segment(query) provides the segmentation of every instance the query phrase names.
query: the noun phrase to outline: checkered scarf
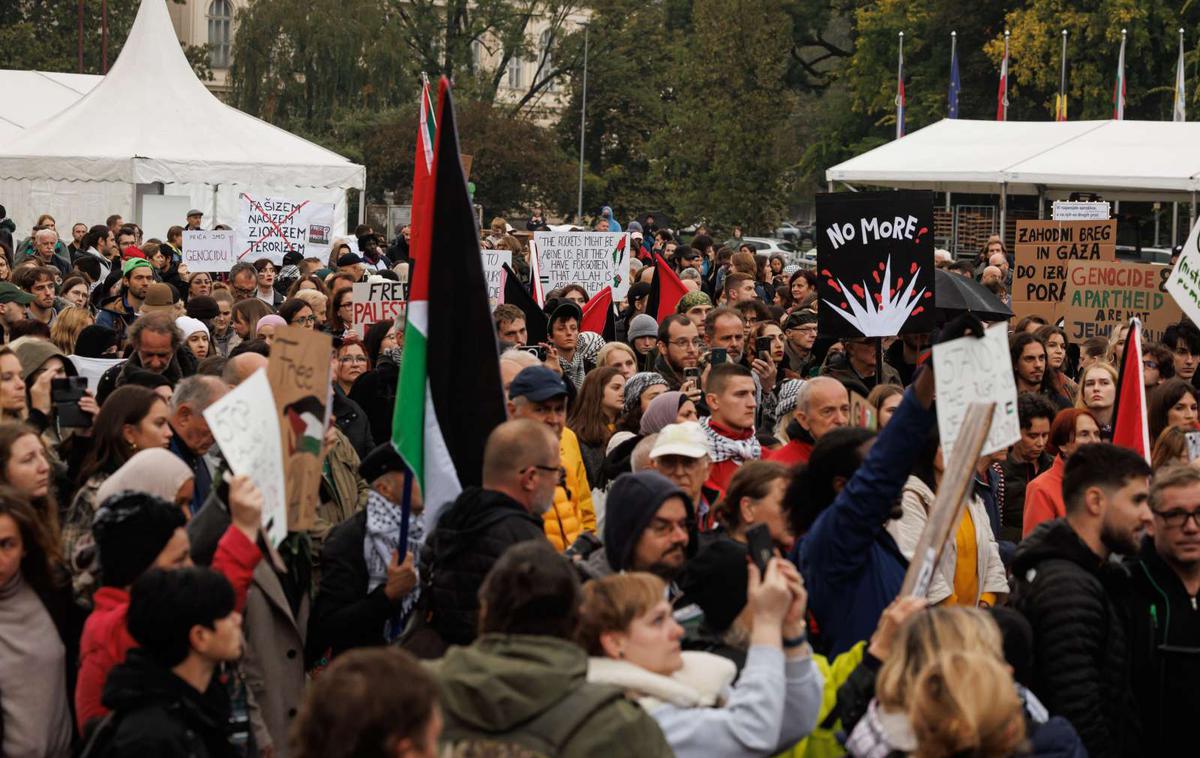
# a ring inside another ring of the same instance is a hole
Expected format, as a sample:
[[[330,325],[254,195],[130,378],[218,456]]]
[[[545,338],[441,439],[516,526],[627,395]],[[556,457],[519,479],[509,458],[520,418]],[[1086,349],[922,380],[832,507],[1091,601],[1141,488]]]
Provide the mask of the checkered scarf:
[[[712,461],[716,463],[727,460],[734,460],[739,463],[750,460],[759,460],[762,455],[761,445],[751,429],[746,439],[735,439],[727,436],[711,425],[711,417],[704,417],[699,422],[708,439]]]

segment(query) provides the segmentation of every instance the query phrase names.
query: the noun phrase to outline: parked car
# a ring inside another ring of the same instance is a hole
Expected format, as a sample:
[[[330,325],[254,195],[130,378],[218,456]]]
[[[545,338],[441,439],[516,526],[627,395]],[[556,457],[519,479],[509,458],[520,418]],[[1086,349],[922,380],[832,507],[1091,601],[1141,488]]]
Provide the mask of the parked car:
[[[726,240],[723,244],[731,249],[736,250],[743,244],[747,244],[754,248],[756,254],[760,254],[768,256],[778,254],[783,256],[786,264],[804,265],[804,256],[795,243],[786,240],[764,237],[744,237],[740,240],[732,239]]]
[[[774,237],[782,239],[794,243],[799,243],[805,240],[812,241],[815,233],[815,228],[810,225],[800,225],[790,221],[786,221],[774,230]]]

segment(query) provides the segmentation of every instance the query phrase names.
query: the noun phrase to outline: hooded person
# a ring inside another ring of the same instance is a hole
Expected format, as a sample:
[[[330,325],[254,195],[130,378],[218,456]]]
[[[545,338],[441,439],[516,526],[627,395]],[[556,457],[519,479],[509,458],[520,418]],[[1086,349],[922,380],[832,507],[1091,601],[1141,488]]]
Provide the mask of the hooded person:
[[[89,358],[117,358],[118,336],[116,332],[104,326],[95,324],[84,327],[76,341],[74,355]]]
[[[642,417],[639,427],[639,433],[643,436],[659,433],[666,425],[677,423],[680,409],[689,399],[682,393],[678,391],[668,391],[657,396],[650,403]]]
[[[658,336],[658,324],[653,317],[644,313],[634,315],[628,326],[627,343],[633,346],[638,358],[638,366],[643,370],[649,371],[653,370],[654,362],[657,357],[656,344]]]
[[[604,552],[597,551],[589,562],[597,576],[624,571],[648,571],[670,583],[671,598],[678,598],[680,592],[674,582],[682,573],[687,560],[694,556],[698,545],[693,505],[685,492],[657,471],[642,471],[618,476],[609,492],[603,538]],[[601,558],[608,563],[606,567],[598,563]]]
[[[629,324],[635,316],[645,311],[645,307],[651,288],[649,283],[637,281],[630,286],[626,296],[626,306],[616,321],[615,328],[616,341],[627,342]]]

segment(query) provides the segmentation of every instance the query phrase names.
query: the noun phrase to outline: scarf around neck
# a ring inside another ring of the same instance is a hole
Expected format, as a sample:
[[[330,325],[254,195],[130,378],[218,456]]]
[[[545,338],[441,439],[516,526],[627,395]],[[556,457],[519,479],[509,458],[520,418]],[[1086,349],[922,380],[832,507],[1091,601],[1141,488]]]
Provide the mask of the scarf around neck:
[[[364,557],[368,574],[368,594],[387,582],[387,569],[393,553],[399,545],[403,514],[401,505],[392,502],[373,489],[368,491],[366,510],[366,530],[364,542]],[[419,594],[419,585],[403,600],[399,613],[387,622],[384,633],[389,641],[402,630]],[[415,555],[423,540],[423,519],[418,514],[410,518],[408,537],[408,550]]]
[[[711,416],[702,418],[699,422],[707,437],[710,445],[712,462],[717,463],[727,460],[734,460],[739,463],[749,460],[757,460],[761,458],[762,452],[761,444],[756,437],[753,429],[749,430],[740,438],[727,436],[734,433],[713,422]]]

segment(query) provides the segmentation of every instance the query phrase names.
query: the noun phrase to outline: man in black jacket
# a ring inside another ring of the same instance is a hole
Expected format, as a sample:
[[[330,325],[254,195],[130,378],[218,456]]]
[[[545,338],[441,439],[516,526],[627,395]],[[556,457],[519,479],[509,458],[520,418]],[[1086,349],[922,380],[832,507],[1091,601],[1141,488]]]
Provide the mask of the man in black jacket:
[[[1077,730],[1091,757],[1145,755],[1139,736],[1137,709],[1132,697],[1130,661],[1126,643],[1127,630],[1122,613],[1129,573],[1109,558],[1114,554],[1133,555],[1152,520],[1148,504],[1150,467],[1139,454],[1104,442],[1080,447],[1067,462],[1062,486],[1066,517],[1040,524],[1018,548],[1013,563],[1015,582],[1013,604],[1028,619],[1035,633],[1033,690],[1053,714],[1065,716]]]
[[[224,686],[216,675],[220,663],[237,660],[242,655],[241,614],[235,610],[234,590],[223,576],[209,568],[195,567],[169,571],[149,570],[133,585],[127,619],[128,630],[141,647],[130,651],[126,660],[111,671],[104,686],[103,702],[115,715],[98,733],[87,755],[104,756],[140,755],[213,757],[238,755],[227,738],[230,703]]]
[[[1139,557],[1129,563],[1132,577],[1129,617],[1129,632],[1133,662],[1134,691],[1142,722],[1142,744],[1146,755],[1168,755],[1193,741],[1193,729],[1200,720],[1200,694],[1195,687],[1200,678],[1200,611],[1196,605],[1200,589],[1200,470],[1190,466],[1177,466],[1158,471],[1150,492],[1150,503],[1154,518],[1154,536],[1145,540]]]
[[[555,489],[562,475],[559,441],[549,426],[527,418],[502,423],[489,434],[484,453],[482,488],[470,487],[443,511],[425,542],[420,561],[421,593],[427,624],[447,643],[469,645],[476,637],[479,606],[477,594],[485,576],[509,546],[523,541],[545,539],[542,514],[552,507]]]

